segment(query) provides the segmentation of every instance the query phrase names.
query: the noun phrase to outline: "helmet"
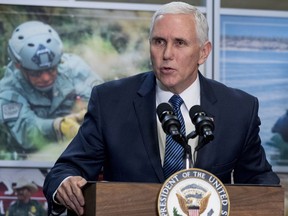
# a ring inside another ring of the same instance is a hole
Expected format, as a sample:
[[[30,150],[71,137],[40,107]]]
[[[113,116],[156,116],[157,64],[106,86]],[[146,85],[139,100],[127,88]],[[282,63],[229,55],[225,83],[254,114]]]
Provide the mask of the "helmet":
[[[63,49],[63,45],[61,40],[57,32],[50,26],[44,23],[37,21],[29,21],[20,25],[14,30],[10,39],[8,43],[8,52],[9,56],[13,62],[18,63],[24,68],[30,70],[44,70],[49,69],[56,66],[60,61],[62,55]]]

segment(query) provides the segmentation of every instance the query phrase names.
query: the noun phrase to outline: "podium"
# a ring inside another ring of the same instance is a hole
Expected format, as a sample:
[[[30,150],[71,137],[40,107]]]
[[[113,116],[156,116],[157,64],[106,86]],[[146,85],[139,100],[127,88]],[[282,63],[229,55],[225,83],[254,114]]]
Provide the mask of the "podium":
[[[158,211],[157,207],[158,193],[160,192],[162,185],[154,183],[142,183],[90,182],[83,188],[83,192],[85,199],[85,216],[109,216],[113,215],[124,216],[158,216]],[[227,191],[229,195],[230,203],[230,216],[284,216],[284,188],[280,186],[264,185],[225,185]],[[72,216],[77,215],[69,211],[67,215]]]

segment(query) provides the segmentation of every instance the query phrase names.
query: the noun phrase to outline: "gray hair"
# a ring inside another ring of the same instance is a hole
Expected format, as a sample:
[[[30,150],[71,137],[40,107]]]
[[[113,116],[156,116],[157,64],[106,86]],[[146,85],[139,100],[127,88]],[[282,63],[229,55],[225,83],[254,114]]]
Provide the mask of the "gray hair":
[[[208,35],[209,27],[206,18],[196,7],[184,2],[173,2],[165,4],[158,9],[153,15],[150,27],[150,34],[149,36],[151,40],[151,37],[152,31],[156,20],[158,16],[166,14],[190,14],[194,15],[196,27],[196,31],[198,39],[199,39],[200,45],[203,45],[207,40],[208,42]]]

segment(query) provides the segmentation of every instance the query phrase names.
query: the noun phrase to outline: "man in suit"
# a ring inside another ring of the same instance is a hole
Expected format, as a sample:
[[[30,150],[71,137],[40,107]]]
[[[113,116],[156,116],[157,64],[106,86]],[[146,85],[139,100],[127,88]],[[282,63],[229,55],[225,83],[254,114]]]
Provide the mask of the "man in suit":
[[[84,199],[81,190],[88,180],[96,180],[103,167],[103,179],[109,181],[136,182],[150,182],[163,183],[166,179],[163,168],[165,159],[165,134],[156,115],[156,107],[163,102],[168,102],[169,98],[174,95],[180,96],[184,102],[181,107],[187,134],[195,129],[188,114],[191,107],[198,104],[214,119],[215,128],[214,133],[215,139],[204,146],[195,153],[196,157],[194,167],[207,170],[218,177],[224,183],[231,183],[233,178],[234,183],[265,184],[279,184],[279,179],[267,161],[259,136],[258,99],[240,90],[229,88],[215,81],[204,78],[198,70],[199,65],[205,62],[211,50],[211,44],[208,39],[208,25],[204,16],[194,7],[188,4],[180,2],[174,2],[164,5],[154,14],[150,31],[150,52],[153,71],[96,86],[92,91],[87,113],[77,135],[57,161],[47,177],[43,187],[50,206],[50,211],[55,212],[64,207],[74,210],[79,215],[83,214]],[[198,143],[198,138],[188,140],[193,152]]]

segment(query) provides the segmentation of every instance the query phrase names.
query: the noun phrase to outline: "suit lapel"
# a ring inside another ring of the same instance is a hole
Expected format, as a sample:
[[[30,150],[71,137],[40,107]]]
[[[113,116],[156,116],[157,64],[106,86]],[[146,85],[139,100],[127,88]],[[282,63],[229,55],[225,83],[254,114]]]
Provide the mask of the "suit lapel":
[[[139,87],[138,96],[134,100],[134,104],[135,110],[143,141],[149,159],[160,182],[164,182],[165,180],[161,163],[157,131],[156,116],[156,111],[155,88],[156,82],[154,74],[151,72],[146,75],[140,88]],[[215,109],[215,104],[217,103],[217,99],[214,93],[214,91],[209,82],[204,76],[199,73],[200,86],[201,98],[201,106],[209,116],[213,117],[217,116],[217,109]],[[195,167],[201,168],[206,166],[206,159],[209,158],[210,151],[209,145],[213,145],[213,141],[208,143],[206,147],[199,150],[197,156]]]
[[[215,104],[217,103],[217,99],[214,93],[214,91],[210,84],[208,79],[206,78],[199,72],[198,75],[199,75],[200,85],[201,103],[200,101],[201,106],[208,116],[213,117],[215,121],[215,116],[217,116],[217,109],[215,109]],[[210,156],[210,153],[213,152],[209,146],[213,145],[213,141],[205,145],[205,147],[200,149],[197,154],[197,158],[195,163],[195,167],[202,168],[206,167],[207,160]],[[200,138],[198,143],[202,141]]]
[[[148,73],[143,82],[138,92],[138,96],[135,98],[134,103],[135,110],[143,142],[149,159],[151,163],[160,182],[164,182],[164,176],[160,156],[158,139],[156,119],[156,108],[155,89],[156,81],[153,73]]]

